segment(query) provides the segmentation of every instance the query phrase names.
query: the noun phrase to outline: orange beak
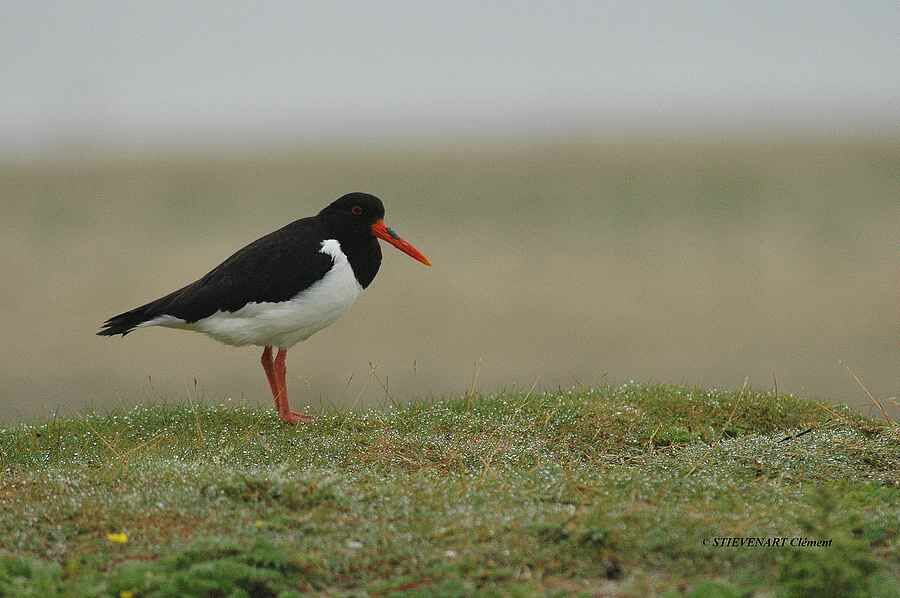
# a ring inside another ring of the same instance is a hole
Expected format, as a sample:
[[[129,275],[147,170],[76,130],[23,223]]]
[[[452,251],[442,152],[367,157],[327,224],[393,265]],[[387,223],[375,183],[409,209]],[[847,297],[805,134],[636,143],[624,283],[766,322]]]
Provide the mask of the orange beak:
[[[416,260],[427,266],[431,266],[429,259],[410,243],[399,237],[393,230],[386,226],[383,220],[379,220],[371,226],[372,233],[377,237],[387,242]]]

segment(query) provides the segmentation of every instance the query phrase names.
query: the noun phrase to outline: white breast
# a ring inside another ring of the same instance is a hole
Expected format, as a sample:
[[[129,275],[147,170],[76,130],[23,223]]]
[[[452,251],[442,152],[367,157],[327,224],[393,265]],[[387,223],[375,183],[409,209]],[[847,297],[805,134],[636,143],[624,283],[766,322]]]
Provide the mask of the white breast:
[[[289,300],[282,302],[249,303],[235,312],[219,312],[190,324],[168,316],[148,324],[187,329],[205,333],[224,343],[237,346],[248,345],[284,347],[288,348],[304,340],[338,320],[358,298],[363,290],[357,281],[350,264],[338,241],[333,238],[322,242],[321,252],[332,257],[333,265],[323,278]]]

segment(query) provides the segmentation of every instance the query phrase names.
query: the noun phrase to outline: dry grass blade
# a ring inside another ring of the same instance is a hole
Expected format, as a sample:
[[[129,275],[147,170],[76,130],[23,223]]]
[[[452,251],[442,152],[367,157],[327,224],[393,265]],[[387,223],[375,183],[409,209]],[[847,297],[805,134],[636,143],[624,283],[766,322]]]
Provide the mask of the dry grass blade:
[[[186,388],[188,401],[194,416],[197,433],[197,438],[198,446],[202,446],[205,444],[205,440],[197,404],[193,400],[190,388]],[[196,378],[194,378],[194,392],[197,393],[198,383]]]
[[[838,361],[847,371],[864,392],[872,403],[877,407],[882,417],[888,422],[893,425],[894,421],[886,410],[883,403],[874,396],[860,378],[847,364],[842,361]]]
[[[91,424],[89,420],[85,419],[85,424],[96,437],[100,439],[103,444],[119,459],[125,460],[124,455],[117,451],[114,445],[105,437],[97,431],[95,427]]]
[[[537,376],[534,381],[530,388],[524,397],[519,403],[514,412],[515,413],[519,413],[525,406],[532,395],[538,384],[541,376]]]
[[[474,364],[474,368],[470,386],[466,393],[466,398],[468,407],[471,411],[472,408],[477,386],[478,378],[482,363],[482,358],[478,358]]]
[[[374,368],[370,361],[370,370],[369,375],[366,379],[356,396],[350,405],[350,410],[353,411],[357,409],[360,401],[363,396],[367,390],[374,376]],[[349,387],[349,380],[348,385]]]
[[[123,457],[126,457],[135,453],[143,449],[148,448],[158,442],[167,434],[168,430],[162,430],[153,436],[149,439],[138,445],[130,449],[123,454]]]
[[[733,408],[729,416],[724,425],[722,434],[724,435],[725,431],[729,428],[739,407],[744,396],[749,386],[749,377],[745,377],[743,384],[736,400]]]
[[[400,405],[399,404],[390,393],[389,386],[389,380],[386,376],[384,383],[377,373],[377,366],[370,362],[369,364],[371,377],[374,378],[384,392],[385,401],[396,407]]]

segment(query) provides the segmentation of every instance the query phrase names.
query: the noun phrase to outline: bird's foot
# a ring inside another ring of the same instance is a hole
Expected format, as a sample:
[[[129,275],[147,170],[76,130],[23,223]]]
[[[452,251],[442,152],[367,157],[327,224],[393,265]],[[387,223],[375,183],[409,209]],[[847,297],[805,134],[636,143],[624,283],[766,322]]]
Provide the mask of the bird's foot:
[[[303,413],[291,410],[286,413],[279,413],[280,419],[286,423],[293,425],[300,423],[308,423],[312,421],[314,417]]]

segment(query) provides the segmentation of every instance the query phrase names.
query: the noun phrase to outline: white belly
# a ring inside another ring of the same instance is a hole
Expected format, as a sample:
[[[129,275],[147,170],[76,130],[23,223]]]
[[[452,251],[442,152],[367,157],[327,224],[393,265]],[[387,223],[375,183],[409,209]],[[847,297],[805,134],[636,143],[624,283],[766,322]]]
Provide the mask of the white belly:
[[[338,320],[357,299],[363,290],[357,281],[350,265],[337,240],[323,240],[321,252],[329,254],[333,259],[333,266],[324,277],[288,301],[251,303],[234,312],[219,312],[190,324],[167,315],[145,324],[193,330],[204,333],[224,343],[235,346],[252,345],[288,348],[304,340]]]

